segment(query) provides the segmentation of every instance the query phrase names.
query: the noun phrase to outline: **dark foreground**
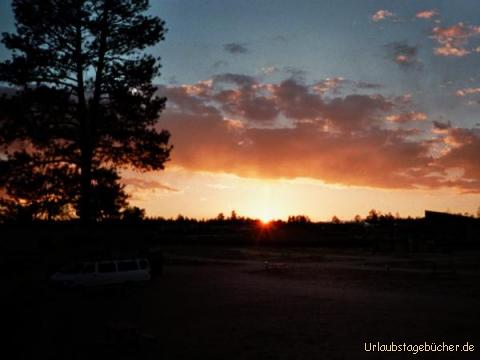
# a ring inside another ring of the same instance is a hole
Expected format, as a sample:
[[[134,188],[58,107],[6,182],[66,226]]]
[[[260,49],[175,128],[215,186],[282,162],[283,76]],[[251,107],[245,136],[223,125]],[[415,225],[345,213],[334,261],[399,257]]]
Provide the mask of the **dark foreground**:
[[[479,254],[387,256],[319,249],[281,249],[183,246],[164,248],[165,260],[164,273],[147,286],[131,288],[101,289],[83,292],[50,289],[45,284],[44,269],[38,264],[18,272],[5,281],[6,287],[2,302],[2,325],[9,335],[4,340],[4,359],[94,359],[372,359],[438,358],[442,359],[477,358],[480,351],[480,279]],[[373,353],[364,351],[365,342],[390,344],[392,340],[396,344],[446,343],[456,345],[473,344],[474,352]]]

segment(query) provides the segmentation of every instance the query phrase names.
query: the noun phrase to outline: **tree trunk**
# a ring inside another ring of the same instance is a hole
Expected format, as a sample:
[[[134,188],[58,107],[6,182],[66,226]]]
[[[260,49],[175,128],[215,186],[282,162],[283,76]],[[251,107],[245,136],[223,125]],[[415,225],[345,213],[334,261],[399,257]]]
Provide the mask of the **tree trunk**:
[[[81,165],[80,167],[81,173],[80,196],[79,213],[80,211],[80,219],[83,224],[88,224],[93,222],[92,201],[92,161],[91,152],[88,148],[87,144],[82,145]],[[87,141],[88,143],[88,139],[83,139]]]
[[[84,69],[82,45],[82,23],[76,25],[76,42],[75,47],[77,86],[78,105],[77,110],[78,121],[80,125],[79,134],[79,139],[81,155],[80,160],[80,184],[79,215],[82,224],[88,224],[93,221],[92,204],[92,165],[91,126],[89,117],[87,113],[87,109],[83,73]]]
[[[92,205],[92,168],[93,150],[95,139],[95,127],[99,116],[104,67],[107,41],[109,2],[105,2],[102,17],[102,28],[100,34],[100,44],[97,56],[98,58],[96,70],[93,97],[88,110],[87,110],[85,98],[83,89],[82,94],[83,97],[79,101],[83,119],[81,133],[81,149],[82,153],[81,164],[81,180],[80,217],[82,223],[87,224],[94,221]],[[83,76],[82,78],[82,89],[83,87]]]

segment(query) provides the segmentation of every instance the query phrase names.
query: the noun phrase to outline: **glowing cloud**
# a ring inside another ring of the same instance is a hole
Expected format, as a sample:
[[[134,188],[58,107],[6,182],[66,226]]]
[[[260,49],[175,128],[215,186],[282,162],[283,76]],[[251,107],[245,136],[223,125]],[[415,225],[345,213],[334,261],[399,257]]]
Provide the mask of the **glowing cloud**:
[[[391,122],[398,123],[419,122],[424,121],[428,119],[428,115],[426,113],[420,112],[405,112],[407,113],[394,114],[386,116],[386,120]]]
[[[439,12],[436,10],[424,10],[417,13],[416,13],[415,17],[419,19],[430,19],[435,16],[439,15]]]
[[[463,169],[467,175],[480,183],[480,170],[477,175],[473,148],[480,147],[480,136],[475,130],[451,127],[449,123],[433,122],[433,127],[428,133],[418,129],[392,129],[391,125],[428,121],[428,114],[414,110],[411,95],[388,98],[378,94],[371,95],[353,94],[331,97],[315,89],[322,80],[309,85],[290,78],[279,83],[263,83],[253,77],[240,74],[220,74],[209,80],[193,84],[205,91],[190,90],[190,85],[163,87],[160,92],[169,98],[169,104],[161,119],[161,126],[170,130],[177,151],[172,155],[172,164],[194,171],[235,174],[242,177],[262,179],[283,179],[306,178],[316,179],[326,183],[384,188],[441,188],[447,186],[471,192],[480,192],[480,185],[476,188],[462,176],[454,181],[448,175],[448,169],[454,166]],[[468,160],[460,161],[459,149],[470,154]],[[264,119],[272,109],[270,124],[265,127]],[[280,122],[279,118],[289,120],[288,124]]]
[[[468,55],[471,51],[466,48],[471,37],[480,35],[480,26],[466,25],[461,22],[460,23],[447,27],[435,27],[432,31],[432,36],[441,46],[437,47],[434,52],[436,55],[445,56],[462,57]]]
[[[382,10],[378,10],[375,14],[373,14],[371,18],[374,22],[378,22],[382,20],[384,20],[389,17],[393,17],[394,15],[394,13],[390,12],[391,11],[380,9]]]
[[[479,94],[480,92],[480,88],[463,88],[465,89],[460,89],[456,91],[456,95],[460,97],[463,97],[468,95]]]

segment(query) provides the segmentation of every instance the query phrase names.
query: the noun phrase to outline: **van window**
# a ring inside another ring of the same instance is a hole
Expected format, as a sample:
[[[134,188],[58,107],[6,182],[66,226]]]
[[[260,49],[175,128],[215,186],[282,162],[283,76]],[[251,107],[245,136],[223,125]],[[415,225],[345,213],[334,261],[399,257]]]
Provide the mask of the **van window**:
[[[146,269],[148,267],[148,263],[147,260],[139,260],[140,269]]]
[[[130,271],[137,270],[138,268],[136,261],[123,261],[118,263],[118,271]]]
[[[93,263],[85,263],[83,269],[82,273],[94,273],[95,271],[95,264]]]
[[[98,264],[98,271],[101,273],[111,272],[115,272],[116,271],[116,267],[115,263],[111,262],[104,262]]]

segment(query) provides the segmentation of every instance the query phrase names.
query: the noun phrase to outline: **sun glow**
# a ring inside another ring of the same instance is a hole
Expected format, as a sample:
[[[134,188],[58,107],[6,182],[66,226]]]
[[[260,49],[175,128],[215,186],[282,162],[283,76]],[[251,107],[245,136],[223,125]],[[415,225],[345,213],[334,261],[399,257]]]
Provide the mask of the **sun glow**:
[[[260,222],[262,226],[267,226],[274,220],[272,219],[266,219],[266,218],[264,219],[260,218]]]
[[[258,217],[262,224],[265,225],[266,225],[273,221],[273,217],[270,211],[265,210],[260,213]]]

